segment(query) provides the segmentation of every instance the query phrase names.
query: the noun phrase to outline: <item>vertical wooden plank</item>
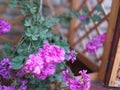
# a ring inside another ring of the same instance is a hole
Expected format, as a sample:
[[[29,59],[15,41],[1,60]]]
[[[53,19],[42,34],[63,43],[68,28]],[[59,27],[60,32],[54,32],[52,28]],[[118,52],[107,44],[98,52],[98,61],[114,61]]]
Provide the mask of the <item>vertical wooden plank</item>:
[[[72,18],[70,25],[70,29],[68,33],[68,41],[71,46],[72,46],[75,40],[74,35],[75,37],[75,31],[74,31],[77,24],[77,19],[75,17],[73,20]],[[79,6],[79,0],[71,0],[71,9],[74,10],[78,10]]]
[[[116,76],[117,78],[117,73],[120,61],[120,38],[119,40],[120,36],[120,10],[119,8],[119,12],[118,16],[115,30],[112,43],[112,47],[110,53],[109,60],[106,72],[107,72],[105,78],[105,83],[108,85],[113,86],[115,82]]]
[[[111,46],[113,36],[115,28],[117,17],[120,3],[120,0],[113,0],[112,3],[111,11],[109,21],[110,19],[109,24],[109,26],[108,27],[106,40],[103,54],[102,61],[100,67],[99,73],[98,76],[99,80],[103,81],[105,76],[107,62],[109,57]]]
[[[119,69],[120,59],[120,40],[119,38],[119,42],[116,54],[113,65],[112,70],[111,68],[112,71],[110,75],[110,77],[108,85],[111,86],[115,87],[116,85],[115,84],[117,83],[115,83],[117,75],[118,67]],[[120,29],[119,28],[119,30],[120,30]],[[120,84],[119,83],[119,85],[120,85]]]

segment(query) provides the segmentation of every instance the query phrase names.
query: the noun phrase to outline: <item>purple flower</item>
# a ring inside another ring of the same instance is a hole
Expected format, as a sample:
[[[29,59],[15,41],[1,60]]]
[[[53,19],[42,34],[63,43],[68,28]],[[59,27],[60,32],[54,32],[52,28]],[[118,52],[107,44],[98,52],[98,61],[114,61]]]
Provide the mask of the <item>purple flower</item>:
[[[67,58],[66,58],[69,62],[71,59],[73,64],[76,59],[76,57],[77,53],[73,50],[71,50],[67,52]]]
[[[106,33],[104,33],[98,36],[94,36],[92,39],[92,41],[91,41],[86,44],[86,48],[87,52],[91,53],[95,53],[101,46],[105,41],[106,35]]]
[[[26,90],[27,88],[26,83],[27,85],[27,80],[20,80],[19,82],[21,85],[18,90]]]
[[[0,84],[0,90],[17,90],[12,86],[1,86]]]
[[[75,78],[70,74],[69,70],[66,70],[62,72],[62,77],[64,82],[66,82],[68,87],[72,90],[88,90],[89,89],[91,85],[90,82],[90,77],[85,73],[88,71],[84,70],[79,72],[81,74],[81,78],[79,77],[75,77]]]
[[[0,19],[0,35],[7,32],[10,32],[11,27],[10,23],[9,23],[2,19]]]
[[[34,74],[37,78],[39,78],[43,80],[47,78],[49,76],[55,73],[56,66],[57,64],[62,62],[63,61],[64,61],[65,52],[64,49],[59,47],[60,46],[54,45],[50,45],[49,43],[45,43],[43,46],[43,48],[39,48],[38,53],[36,54],[37,55],[31,54],[25,64],[25,71],[26,73],[30,73]]]
[[[68,80],[72,78],[72,76],[70,74],[69,70],[67,69],[63,71],[62,72],[62,80],[65,82],[70,81]]]
[[[0,63],[0,75],[4,78],[8,78],[10,75],[10,70],[12,67],[11,63],[8,58],[4,58]]]
[[[81,15],[80,18],[81,21],[83,21],[87,19],[87,16],[85,15]]]
[[[19,77],[23,77],[25,73],[25,72],[24,68],[22,68],[17,72],[16,76]]]
[[[82,81],[83,85],[84,90],[89,90],[89,89],[91,85],[90,81],[90,77],[86,74],[87,70],[84,70],[79,72],[80,73],[82,77],[82,78],[83,83]]]
[[[96,42],[92,41],[91,41],[86,44],[86,48],[87,52],[91,53],[95,53],[96,51],[100,46],[100,44]]]

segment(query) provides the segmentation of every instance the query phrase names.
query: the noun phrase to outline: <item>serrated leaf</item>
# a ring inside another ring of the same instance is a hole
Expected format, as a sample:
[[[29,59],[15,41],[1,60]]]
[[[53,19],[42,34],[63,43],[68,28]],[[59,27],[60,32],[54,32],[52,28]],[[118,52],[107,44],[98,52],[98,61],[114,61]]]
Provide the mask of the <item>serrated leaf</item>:
[[[43,25],[44,25],[49,28],[52,28],[58,21],[58,19],[56,17],[52,16],[50,17],[45,19],[44,23],[43,21]]]
[[[32,24],[31,19],[27,19],[29,20],[25,20],[25,24],[23,25],[27,26],[31,26]]]
[[[75,10],[72,10],[70,13],[70,17],[73,18],[78,18],[79,17],[79,13]]]
[[[12,52],[12,48],[13,44],[9,42],[5,44],[4,47],[3,49],[2,47],[2,53],[4,57],[9,56],[10,56]]]
[[[12,63],[12,68],[17,70],[21,68],[21,64]]]
[[[99,15],[95,14],[92,16],[93,21],[98,22],[102,19],[101,18]]]
[[[101,5],[97,5],[96,8],[96,9],[98,12],[102,12],[103,10]]]
[[[83,15],[87,15],[89,12],[90,11],[86,8],[88,7],[83,7],[82,10]]]
[[[12,48],[13,44],[10,42],[7,43],[3,46],[6,48]]]
[[[90,23],[90,19],[88,18],[80,23],[84,24],[82,25],[86,25]]]
[[[36,36],[32,35],[32,37],[31,37],[33,41],[38,40],[38,38]]]
[[[24,58],[24,56],[16,56],[13,60],[12,58],[12,62],[19,64],[21,64],[23,62]]]
[[[22,64],[25,57],[23,56],[17,56],[13,59],[12,60],[12,68],[15,69],[20,69]]]

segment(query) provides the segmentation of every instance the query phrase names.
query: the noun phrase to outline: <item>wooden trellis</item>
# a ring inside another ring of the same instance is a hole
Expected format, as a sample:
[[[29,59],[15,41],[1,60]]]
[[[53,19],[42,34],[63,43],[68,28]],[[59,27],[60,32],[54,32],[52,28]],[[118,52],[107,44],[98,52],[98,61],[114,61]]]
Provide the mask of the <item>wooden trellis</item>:
[[[103,12],[103,16],[100,17],[102,17],[100,21],[96,22],[95,23],[92,19],[90,22],[90,24],[86,25],[82,25],[82,21],[81,23],[80,20],[76,19],[72,19],[74,20],[71,22],[69,34],[69,40],[70,44],[72,47],[77,49],[79,53],[78,56],[79,60],[92,70],[98,72],[99,68],[100,70],[101,68],[100,73],[102,73],[102,75],[103,76],[99,75],[100,79],[104,77],[105,73],[105,71],[103,74],[103,71],[102,71],[105,66],[105,64],[102,64],[103,66],[103,68],[101,67],[100,66],[102,61],[104,61],[102,57],[103,56],[104,46],[102,47],[100,51],[97,51],[99,52],[95,54],[91,54],[87,53],[86,48],[86,46],[85,48],[87,42],[95,35],[99,35],[104,32],[107,32],[109,21],[110,16],[111,6],[116,3],[114,0],[112,0],[108,1],[112,3],[107,3],[109,6],[109,10],[106,10],[105,8],[105,4],[104,4],[106,0],[85,0],[81,3],[80,1],[82,0],[72,0],[72,5],[73,3],[72,9],[75,9],[79,11],[82,16],[82,13],[81,12],[83,8],[88,8],[86,9],[90,12],[88,12],[87,16],[90,17],[95,13],[96,13],[96,9],[98,5],[100,6]],[[88,5],[92,4],[95,5],[91,7]],[[82,34],[80,33],[85,32]],[[96,4],[93,3],[96,2]],[[96,72],[95,75],[97,75]],[[76,37],[77,35],[77,39]]]
[[[83,8],[86,9],[87,9],[88,13],[87,12],[87,17],[91,17],[95,14],[100,14],[101,19],[99,21],[95,21],[92,19],[90,19],[90,23],[83,25],[80,19],[78,19],[74,18],[71,22],[69,28],[63,28],[59,25],[57,25],[54,30],[59,32],[67,38],[72,48],[76,49],[78,52],[78,59],[83,63],[89,68],[93,71],[98,72],[94,74],[91,74],[91,78],[93,79],[98,78],[103,81],[105,74],[106,67],[106,63],[108,59],[111,46],[111,41],[112,41],[115,24],[117,17],[116,17],[118,12],[119,2],[120,4],[119,0],[43,0],[44,2],[43,4],[48,7],[49,7],[52,14],[61,14],[65,12],[70,12],[70,10],[76,10],[82,15]],[[9,2],[9,0],[1,0],[0,3],[0,18],[2,18],[6,20],[11,23],[12,27],[12,31],[8,34],[3,34],[5,35],[0,36],[0,44],[1,44],[5,42],[12,42],[15,44],[18,42],[24,30],[23,25],[22,27],[21,22],[24,18],[25,17],[20,14],[19,8],[13,9],[8,8]],[[105,43],[99,50],[96,54],[89,54],[86,50],[86,43],[91,40],[94,35],[99,35],[105,32],[106,32],[107,32],[106,42]],[[102,14],[101,14],[95,9],[99,6],[101,8],[102,12]],[[1,6],[2,4],[2,8]]]

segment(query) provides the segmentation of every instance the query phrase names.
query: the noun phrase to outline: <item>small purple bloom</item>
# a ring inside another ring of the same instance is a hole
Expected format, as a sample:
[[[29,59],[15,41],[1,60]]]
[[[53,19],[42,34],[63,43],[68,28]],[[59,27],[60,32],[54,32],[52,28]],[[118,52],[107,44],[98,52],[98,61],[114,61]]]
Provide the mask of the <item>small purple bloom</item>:
[[[73,50],[71,50],[67,52],[67,58],[66,58],[69,62],[71,60],[73,64],[76,59],[77,53]]]
[[[65,82],[69,80],[72,76],[70,74],[69,70],[67,69],[63,71],[62,74],[62,80]]]
[[[26,90],[27,88],[26,83],[27,85],[27,80],[20,80],[19,82],[21,85],[18,90]]]
[[[81,74],[83,81],[82,79],[83,83],[83,87],[84,89],[82,90],[89,90],[90,86],[91,86],[90,79],[89,75],[85,73],[87,72],[87,70],[84,70],[79,72]]]
[[[100,46],[100,44],[96,42],[91,41],[86,44],[86,48],[87,52],[91,53],[95,53],[96,51]]]
[[[81,78],[79,77],[74,77],[70,74],[69,70],[66,70],[62,72],[62,76],[64,83],[65,81],[67,85],[70,89],[71,90],[89,90],[89,89],[91,85],[90,81],[90,77],[85,73],[88,71],[84,70],[79,72],[81,74]]]
[[[1,90],[17,90],[12,86],[2,86],[2,89],[0,89]]]
[[[0,63],[0,75],[4,78],[8,78],[10,75],[10,70],[12,67],[11,63],[8,58],[4,58]]]
[[[87,16],[85,15],[81,15],[80,18],[81,21],[83,21],[87,19]]]
[[[106,33],[104,33],[98,36],[94,36],[92,39],[92,41],[90,41],[86,44],[86,48],[87,52],[91,53],[95,53],[101,46],[105,41],[106,35]]]
[[[0,19],[0,35],[7,32],[10,32],[11,27],[10,23],[9,23],[2,19]]]

